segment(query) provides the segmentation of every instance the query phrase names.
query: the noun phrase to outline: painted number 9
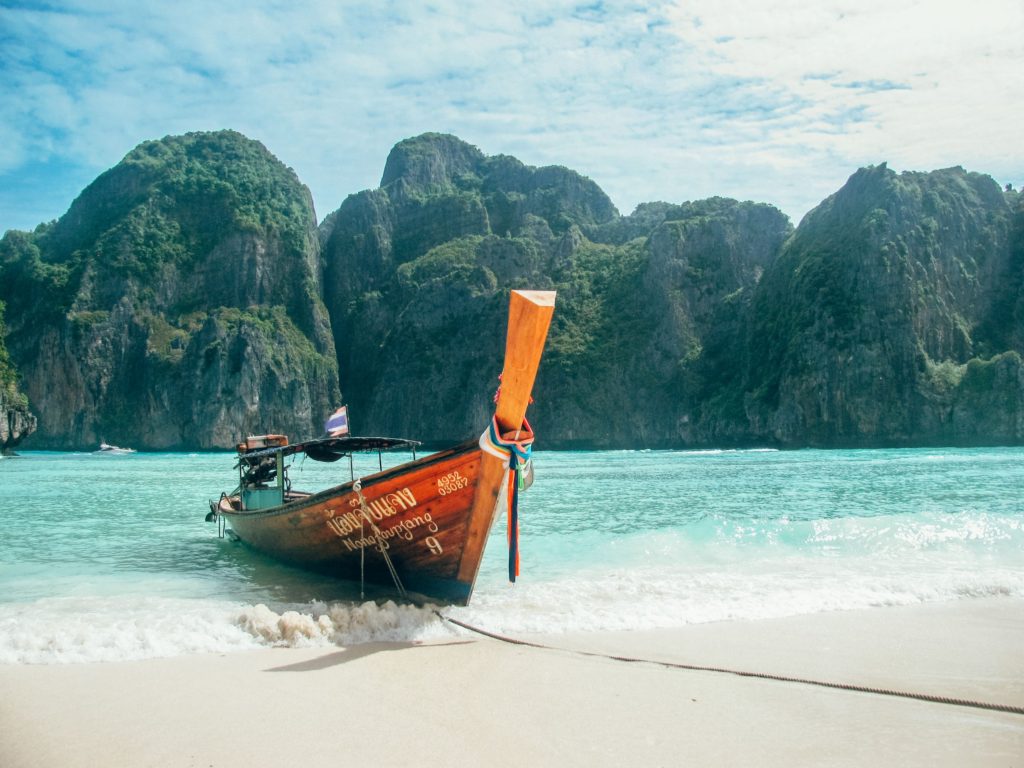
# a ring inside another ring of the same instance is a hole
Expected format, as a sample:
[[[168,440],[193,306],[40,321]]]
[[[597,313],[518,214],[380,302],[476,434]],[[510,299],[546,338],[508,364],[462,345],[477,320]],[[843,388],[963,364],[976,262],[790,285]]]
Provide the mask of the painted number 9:
[[[434,555],[439,555],[443,553],[443,548],[439,541],[433,536],[428,536],[423,540],[427,546]]]

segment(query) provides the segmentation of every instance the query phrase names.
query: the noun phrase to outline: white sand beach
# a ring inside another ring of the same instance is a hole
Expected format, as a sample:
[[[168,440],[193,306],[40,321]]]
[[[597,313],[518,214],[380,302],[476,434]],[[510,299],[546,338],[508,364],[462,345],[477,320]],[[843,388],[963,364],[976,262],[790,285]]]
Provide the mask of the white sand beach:
[[[1024,715],[648,664],[514,645],[454,630],[451,640],[423,644],[377,643],[346,648],[286,649],[112,663],[0,666],[0,764],[6,768],[101,766],[195,766],[221,768],[263,766],[678,766],[1024,766]],[[828,613],[774,620],[723,622],[670,630],[528,638],[564,648],[845,683],[1024,707],[1024,600],[992,598],[904,607]]]

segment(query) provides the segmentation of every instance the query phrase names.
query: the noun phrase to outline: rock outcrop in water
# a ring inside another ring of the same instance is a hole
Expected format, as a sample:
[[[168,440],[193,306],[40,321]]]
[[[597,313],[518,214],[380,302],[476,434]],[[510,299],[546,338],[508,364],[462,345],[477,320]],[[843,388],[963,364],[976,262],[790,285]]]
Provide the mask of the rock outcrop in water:
[[[768,205],[717,198],[680,204],[648,203],[622,217],[596,183],[564,167],[533,168],[507,156],[490,156],[450,135],[428,134],[401,142],[389,154],[379,187],[352,195],[316,229],[307,190],[261,146],[233,132],[175,137],[143,144],[87,189],[61,220],[28,233],[9,231],[0,244],[0,299],[8,301],[9,348],[41,424],[32,446],[90,445],[103,439],[141,447],[227,447],[245,431],[279,430],[306,437],[344,393],[356,432],[394,434],[439,442],[469,437],[488,419],[501,362],[508,289],[556,289],[560,296],[530,418],[548,447],[668,447],[742,445],[819,446],[998,443],[1024,443],[1024,209],[1019,195],[963,169],[897,175],[883,165],[860,170],[794,230],[785,215]]]
[[[5,454],[11,452],[27,437],[35,431],[37,421],[35,416],[30,411],[27,399],[15,389],[0,388],[0,454]]]
[[[30,412],[28,400],[19,390],[17,382],[17,375],[10,361],[5,342],[4,304],[0,301],[0,454],[8,453],[36,429],[36,417]]]

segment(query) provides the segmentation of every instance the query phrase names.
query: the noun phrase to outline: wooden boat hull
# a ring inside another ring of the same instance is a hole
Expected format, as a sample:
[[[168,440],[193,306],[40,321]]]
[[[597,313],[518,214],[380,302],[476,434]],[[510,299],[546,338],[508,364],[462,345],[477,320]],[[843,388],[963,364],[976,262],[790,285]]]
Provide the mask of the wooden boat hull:
[[[282,561],[335,577],[403,590],[408,598],[419,602],[435,601],[463,605],[469,601],[484,550],[483,544],[494,518],[503,480],[488,487],[479,483],[482,453],[476,439],[445,451],[360,479],[362,499],[349,482],[312,495],[292,494],[284,505],[264,510],[243,511],[238,496],[222,497],[217,509],[240,540]],[[467,535],[470,530],[483,531],[479,541]],[[398,579],[397,584],[390,571],[388,558]]]
[[[339,577],[394,588],[398,593],[415,600],[465,604],[469,602],[498,503],[509,483],[510,464],[528,458],[533,436],[525,416],[554,308],[554,291],[511,291],[504,365],[492,423],[479,439],[313,495],[286,491],[284,457],[301,450],[316,460],[323,441],[286,445],[284,436],[249,438],[239,447],[240,495],[222,497],[206,519],[223,518],[240,540],[287,563]],[[510,581],[518,571],[517,493],[510,496]],[[407,442],[379,438],[339,438],[339,445]],[[335,453],[317,460],[336,460]]]

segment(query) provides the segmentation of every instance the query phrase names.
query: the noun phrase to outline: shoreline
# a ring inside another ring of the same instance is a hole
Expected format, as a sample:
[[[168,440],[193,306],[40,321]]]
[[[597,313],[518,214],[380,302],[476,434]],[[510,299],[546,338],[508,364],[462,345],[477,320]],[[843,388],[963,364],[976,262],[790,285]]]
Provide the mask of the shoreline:
[[[742,452],[765,451],[791,452],[802,451],[855,451],[1017,449],[1024,448],[1024,443],[1013,439],[1004,440],[920,441],[839,442],[823,444],[810,442],[784,443],[770,441],[742,443],[723,442],[704,444],[688,444],[662,443],[635,445],[580,444],[574,441],[545,440],[545,445],[536,449],[540,452],[559,452],[563,453],[594,452],[694,452],[717,451]],[[154,455],[159,454],[208,455],[235,454],[237,445],[221,447],[145,447],[126,449],[133,453]],[[69,454],[99,453],[95,444],[75,448],[62,444],[57,447],[26,446],[19,442],[19,449],[23,452]],[[421,441],[418,447],[424,454],[438,452],[471,438],[464,437],[447,440]]]
[[[272,649],[121,662],[0,666],[0,763],[8,768],[93,765],[250,766],[300,761],[305,766],[349,764],[534,766],[655,765],[1021,765],[1024,754],[1024,716],[949,705],[583,655],[577,651],[814,679],[1024,707],[1024,599],[997,597],[757,620],[697,624],[678,629],[516,637],[552,647],[541,650],[464,633],[425,643],[372,643],[341,648]]]

